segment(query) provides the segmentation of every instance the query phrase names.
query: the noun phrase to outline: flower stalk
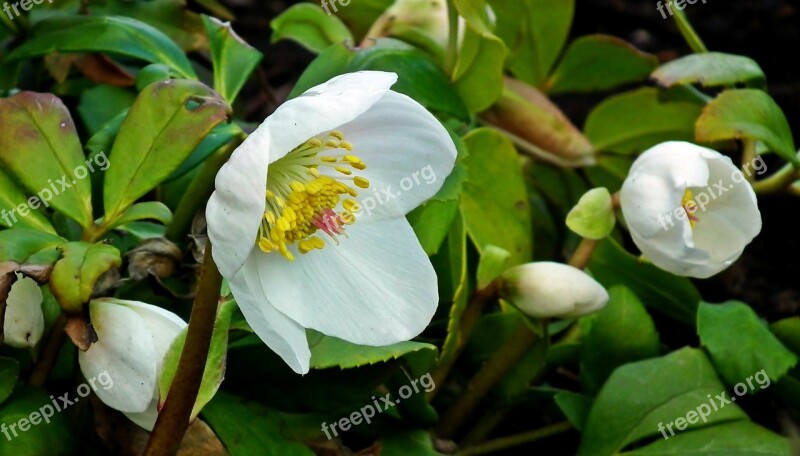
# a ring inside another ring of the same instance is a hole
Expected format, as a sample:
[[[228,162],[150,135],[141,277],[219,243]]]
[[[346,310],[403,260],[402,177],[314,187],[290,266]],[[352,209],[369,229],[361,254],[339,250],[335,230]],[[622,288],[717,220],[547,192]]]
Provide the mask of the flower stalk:
[[[176,375],[162,410],[160,412],[144,454],[148,456],[172,456],[176,454],[189,424],[189,419],[199,391],[210,347],[213,330],[220,301],[220,292],[222,278],[212,257],[212,246],[210,240],[206,247],[196,295],[192,310],[184,347]]]

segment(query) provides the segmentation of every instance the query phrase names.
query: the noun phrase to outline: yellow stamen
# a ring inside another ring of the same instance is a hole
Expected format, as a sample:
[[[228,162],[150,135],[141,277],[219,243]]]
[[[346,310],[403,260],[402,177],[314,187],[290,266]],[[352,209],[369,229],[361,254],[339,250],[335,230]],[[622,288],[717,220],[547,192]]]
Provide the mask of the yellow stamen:
[[[360,176],[358,176],[353,179],[354,184],[358,187],[364,189],[369,188],[369,182],[367,179]]]

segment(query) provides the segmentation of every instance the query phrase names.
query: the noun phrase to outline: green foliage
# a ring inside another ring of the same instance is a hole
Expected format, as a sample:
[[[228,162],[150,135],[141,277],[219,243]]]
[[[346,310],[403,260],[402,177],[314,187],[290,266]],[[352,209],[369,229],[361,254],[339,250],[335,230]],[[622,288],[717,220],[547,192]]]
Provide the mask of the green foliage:
[[[744,89],[740,90],[729,90],[722,93],[705,107],[696,125],[696,135],[698,140],[706,142],[745,138],[763,141],[771,151],[800,168],[800,160],[797,156],[791,130],[787,120],[777,103],[765,92],[755,89]]]
[[[766,77],[758,64],[753,59],[743,56],[711,52],[699,54],[692,54],[669,62],[661,66],[652,74],[652,78],[661,85],[667,87],[684,84],[699,84],[706,87],[725,86],[740,83],[758,87],[766,85]]]
[[[230,108],[216,93],[200,83],[188,80],[169,80],[150,85],[139,95],[120,128],[109,157],[111,164],[105,175],[104,194],[105,222],[110,223],[123,214],[131,204],[144,195],[172,174],[215,126],[226,119]]]
[[[604,35],[592,35],[577,39],[568,47],[561,61],[545,84],[545,89],[550,93],[579,92],[606,90],[625,84],[644,80],[657,65],[657,60],[654,56],[641,52],[621,39]]]
[[[797,356],[787,349],[770,331],[750,307],[740,302],[729,302],[722,304],[714,304],[702,303],[699,308],[697,328],[702,344],[706,348],[720,375],[728,385],[732,386],[745,381],[763,369],[773,382],[784,376],[788,370],[797,364]],[[731,333],[737,335],[735,340],[730,337]],[[749,393],[756,393],[751,388]]]
[[[320,53],[330,46],[348,41],[352,42],[353,38],[350,32],[337,16],[326,14],[321,7],[309,4],[295,4],[270,23],[273,30],[272,43],[286,38],[295,41],[312,52]]]
[[[50,281],[50,289],[64,310],[70,312],[78,312],[90,299],[96,283],[105,273],[121,265],[120,252],[113,246],[102,244],[90,244],[83,242],[73,242],[57,247],[63,256],[54,266]]]

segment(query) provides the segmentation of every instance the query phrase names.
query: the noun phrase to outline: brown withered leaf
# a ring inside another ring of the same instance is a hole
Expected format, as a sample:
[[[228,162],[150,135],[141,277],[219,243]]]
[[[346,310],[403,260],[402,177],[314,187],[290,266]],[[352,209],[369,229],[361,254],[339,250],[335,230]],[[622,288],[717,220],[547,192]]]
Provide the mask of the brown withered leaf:
[[[180,250],[175,244],[164,238],[157,238],[147,240],[126,254],[126,258],[128,262],[128,273],[131,279],[136,281],[141,280],[151,275],[161,279],[169,277],[175,273],[182,261],[183,256]]]
[[[135,77],[126,71],[110,58],[102,54],[85,54],[74,62],[75,66],[89,79],[93,82],[100,84],[106,84],[121,87],[128,87],[134,85],[135,81]]]
[[[92,344],[98,340],[97,334],[91,325],[87,323],[82,315],[71,314],[67,316],[67,321],[65,325],[64,330],[68,336],[79,349],[84,352],[88,350]]]

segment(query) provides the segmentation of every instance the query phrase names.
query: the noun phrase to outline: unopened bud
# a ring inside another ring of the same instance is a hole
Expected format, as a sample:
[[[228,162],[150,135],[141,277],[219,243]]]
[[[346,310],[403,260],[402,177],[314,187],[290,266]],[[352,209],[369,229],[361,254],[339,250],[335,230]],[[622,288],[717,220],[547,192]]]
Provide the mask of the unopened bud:
[[[38,285],[33,279],[25,277],[21,274],[17,274],[17,280],[12,286],[7,298],[3,329],[4,343],[10,346],[18,348],[27,348],[34,347],[41,339],[44,329],[44,318],[42,309],[43,295]]]
[[[595,163],[593,147],[586,137],[580,132],[548,97],[533,87],[512,78],[506,78],[505,87],[501,96],[492,107],[480,114],[480,118],[487,123],[510,134],[513,141],[521,150],[545,161],[561,166],[570,167],[589,166]]]
[[[503,283],[501,297],[511,302],[524,313],[535,318],[574,318],[601,310],[609,300],[609,296],[604,287],[580,269],[562,263],[548,262],[535,262],[514,267],[505,272],[502,276]]]

